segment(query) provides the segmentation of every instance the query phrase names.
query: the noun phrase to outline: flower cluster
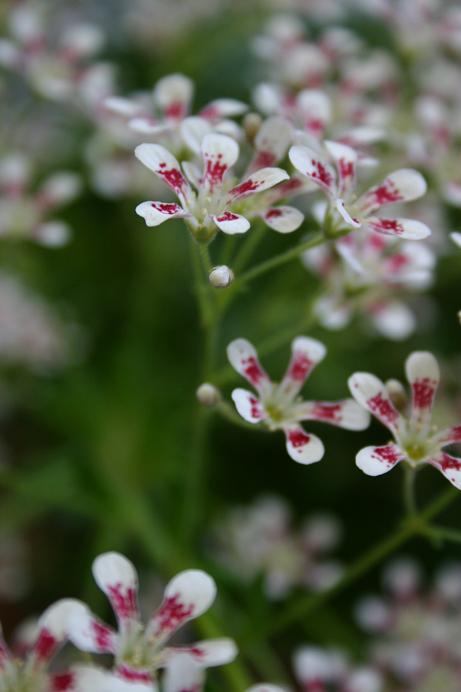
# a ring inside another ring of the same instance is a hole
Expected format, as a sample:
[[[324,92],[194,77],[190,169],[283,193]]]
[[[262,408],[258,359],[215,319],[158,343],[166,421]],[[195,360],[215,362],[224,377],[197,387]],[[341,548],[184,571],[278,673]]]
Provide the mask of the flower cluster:
[[[264,590],[269,598],[278,599],[285,597],[294,587],[301,587],[316,591],[329,587],[341,576],[342,568],[339,562],[331,560],[328,556],[329,552],[337,546],[340,536],[340,527],[333,517],[322,514],[314,515],[306,519],[297,531],[292,526],[292,518],[288,505],[279,497],[262,497],[247,507],[235,507],[216,525],[214,550],[220,562],[239,578],[249,581],[260,575],[264,578]]]

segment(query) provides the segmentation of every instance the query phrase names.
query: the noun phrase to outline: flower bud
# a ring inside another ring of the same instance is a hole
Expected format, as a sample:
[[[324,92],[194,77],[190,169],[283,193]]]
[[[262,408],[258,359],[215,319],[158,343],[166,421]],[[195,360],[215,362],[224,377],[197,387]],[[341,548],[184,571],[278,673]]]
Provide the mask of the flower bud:
[[[209,281],[212,286],[216,288],[226,288],[231,284],[234,279],[234,274],[232,270],[228,266],[224,265],[219,265],[212,269],[209,275]]]
[[[200,404],[207,407],[211,407],[215,406],[219,403],[221,399],[221,395],[219,391],[215,386],[210,383],[203,383],[196,389],[196,395],[198,400]]]
[[[262,119],[260,115],[254,112],[250,112],[244,117],[243,121],[243,125],[244,129],[247,139],[252,143],[256,136],[257,135],[262,124]]]

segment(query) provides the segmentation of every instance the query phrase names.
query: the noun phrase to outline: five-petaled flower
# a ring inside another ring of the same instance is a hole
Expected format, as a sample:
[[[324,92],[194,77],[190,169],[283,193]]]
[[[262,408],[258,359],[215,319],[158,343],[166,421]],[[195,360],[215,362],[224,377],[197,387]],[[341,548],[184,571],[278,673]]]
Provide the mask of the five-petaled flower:
[[[368,475],[377,476],[386,473],[403,460],[413,469],[419,469],[424,463],[436,467],[456,488],[461,489],[461,460],[445,451],[444,447],[461,442],[461,424],[438,431],[432,426],[431,413],[434,399],[439,381],[439,368],[436,360],[430,352],[413,352],[406,361],[406,374],[411,387],[411,411],[405,416],[393,402],[389,389],[374,374],[358,372],[352,375],[349,381],[350,390],[356,400],[390,430],[395,441],[379,446],[370,446],[363,449],[357,454],[356,461],[358,467]]]
[[[369,230],[413,240],[423,239],[430,235],[430,229],[423,223],[413,219],[375,216],[377,212],[385,205],[415,200],[425,194],[426,184],[420,173],[412,169],[401,169],[393,172],[380,183],[370,188],[358,197],[355,192],[356,184],[357,152],[349,146],[337,142],[325,141],[325,146],[334,164],[327,158],[307,146],[297,145],[290,148],[289,157],[295,168],[319,187],[326,195],[329,203],[324,226],[334,233],[363,227]]]
[[[202,668],[221,665],[230,661],[236,656],[236,647],[232,640],[223,638],[199,642],[179,648],[165,646],[166,642],[185,624],[205,612],[212,604],[216,595],[216,586],[212,578],[201,570],[187,570],[180,573],[170,581],[166,588],[163,602],[146,625],[141,622],[137,601],[138,580],[136,570],[130,561],[118,553],[105,553],[96,558],[93,567],[93,574],[98,585],[108,598],[118,620],[118,633],[103,623],[85,607],[72,618],[69,629],[69,635],[72,642],[83,651],[113,655],[115,660],[114,671],[110,673],[87,668],[88,681],[104,678],[113,682],[117,690],[131,689],[129,685],[137,683],[140,690],[152,690],[159,669],[167,667],[178,653],[188,653]]]
[[[148,226],[156,226],[171,218],[183,218],[197,239],[208,241],[213,237],[217,229],[229,234],[245,233],[250,227],[250,223],[246,217],[238,213],[239,206],[251,196],[266,190],[289,178],[288,174],[283,169],[275,167],[265,167],[251,173],[246,179],[239,183],[227,175],[230,168],[236,163],[239,153],[239,147],[236,141],[226,135],[208,134],[203,139],[201,148],[204,166],[202,173],[189,163],[183,162],[184,173],[175,157],[161,145],[144,143],[138,146],[135,151],[137,158],[167,184],[178,197],[180,204],[151,201],[140,203],[136,209],[137,214],[144,218]],[[259,211],[261,216],[270,214],[271,207]],[[189,181],[193,184],[197,191],[193,190]]]
[[[78,680],[78,672],[69,671],[57,673],[48,672],[48,667],[51,661],[68,638],[68,627],[70,619],[82,610],[82,605],[77,601],[70,599],[60,601],[49,607],[41,617],[38,624],[38,635],[30,650],[26,652],[24,658],[18,658],[16,654],[9,650],[0,633],[0,692],[68,692],[77,690]]]
[[[238,388],[231,393],[238,412],[249,423],[263,423],[271,430],[283,430],[286,437],[286,446],[289,456],[299,463],[308,464],[319,461],[324,456],[324,447],[322,441],[315,435],[305,432],[299,421],[321,421],[351,430],[363,430],[369,425],[369,415],[352,400],[348,399],[332,403],[320,401],[303,401],[298,395],[306,379],[315,367],[325,356],[326,350],[323,344],[316,340],[301,336],[293,340],[292,347],[292,356],[286,372],[280,383],[273,383],[259,362],[257,353],[252,344],[244,339],[237,339],[230,343],[227,350],[229,361],[236,371],[247,379],[258,392],[259,397],[247,390]]]

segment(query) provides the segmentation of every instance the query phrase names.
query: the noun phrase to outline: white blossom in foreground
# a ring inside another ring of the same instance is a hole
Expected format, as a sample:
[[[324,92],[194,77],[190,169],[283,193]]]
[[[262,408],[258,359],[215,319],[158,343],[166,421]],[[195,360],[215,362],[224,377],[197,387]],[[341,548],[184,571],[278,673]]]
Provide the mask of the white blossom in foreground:
[[[114,658],[114,669],[111,673],[88,669],[89,682],[92,674],[108,681],[107,690],[150,691],[155,683],[159,669],[167,667],[178,653],[188,653],[202,668],[229,663],[236,655],[236,647],[231,639],[217,639],[199,642],[184,647],[166,646],[166,642],[185,624],[205,612],[212,604],[216,595],[216,585],[210,576],[199,570],[187,570],[178,574],[167,585],[163,602],[146,625],[141,622],[137,601],[138,579],[136,571],[131,562],[118,553],[107,553],[99,556],[94,562],[93,573],[98,585],[108,598],[119,622],[117,632],[99,620],[86,607],[71,620],[69,631],[71,640],[80,650],[100,654],[111,654]]]
[[[238,339],[230,343],[227,350],[229,360],[233,368],[250,382],[257,391],[258,396],[244,389],[235,389],[231,394],[238,412],[247,421],[254,424],[262,423],[271,430],[282,430],[286,438],[286,448],[290,457],[299,463],[308,464],[320,461],[324,454],[323,442],[317,436],[306,432],[300,424],[301,421],[320,421],[351,430],[363,430],[369,425],[369,416],[351,398],[336,402],[303,401],[298,395],[306,379],[315,367],[325,356],[326,350],[323,344],[316,340],[306,337],[297,337],[292,343],[292,356],[285,375],[280,383],[273,383],[259,362],[256,350],[251,343],[244,339]]]
[[[151,201],[143,202],[137,206],[136,213],[144,218],[148,226],[156,226],[171,218],[183,218],[197,239],[208,241],[213,237],[218,229],[227,234],[236,234],[245,233],[250,227],[250,221],[238,212],[239,208],[249,197],[264,192],[290,177],[283,169],[275,167],[266,167],[253,172],[240,183],[227,175],[230,168],[236,163],[239,153],[239,146],[233,139],[225,135],[209,134],[204,137],[202,144],[203,171],[199,171],[189,164],[183,163],[186,179],[176,158],[160,145],[144,143],[138,146],[135,151],[137,158],[167,184],[178,197],[180,204]],[[262,217],[269,215],[273,208],[269,207],[259,212]],[[194,191],[187,179],[194,185]]]
[[[432,425],[431,414],[434,400],[440,377],[438,364],[434,356],[428,352],[413,352],[406,361],[406,375],[411,387],[411,405],[408,413],[403,413],[394,405],[388,388],[375,376],[369,373],[359,372],[352,375],[349,380],[350,391],[360,405],[369,411],[384,425],[391,431],[395,441],[379,446],[370,446],[363,449],[357,454],[356,461],[358,467],[368,475],[378,476],[388,472],[402,460],[415,470],[426,464],[434,466],[457,488],[461,490],[461,460],[445,451],[445,447],[461,441],[461,424],[439,431]]]
[[[259,498],[252,505],[233,508],[216,527],[214,544],[216,557],[238,578],[248,581],[260,576],[264,578],[264,590],[269,598],[278,599],[286,597],[293,588],[299,587],[317,591],[330,587],[341,576],[342,568],[339,562],[330,559],[329,554],[338,544],[341,531],[337,521],[329,515],[313,515],[307,518],[299,528],[293,526],[293,520],[288,506],[281,498],[269,496]]]
[[[12,154],[1,158],[0,163],[0,238],[30,239],[46,246],[57,247],[66,243],[70,235],[70,230],[67,224],[59,220],[49,219],[50,215],[56,210],[72,201],[80,192],[80,180],[75,174],[65,171],[58,172],[50,176],[35,190],[30,190],[31,174],[31,162],[21,154]]]
[[[411,240],[423,239],[430,235],[430,229],[420,221],[404,218],[383,217],[375,215],[384,207],[389,204],[417,199],[426,193],[426,183],[420,173],[411,169],[401,169],[390,174],[380,184],[373,186],[357,197],[356,185],[357,152],[349,146],[336,142],[326,141],[325,145],[334,164],[321,154],[303,145],[294,145],[289,152],[289,157],[294,167],[319,187],[327,198],[328,206],[325,218],[325,231],[333,234],[361,228]]]
[[[0,692],[76,692],[78,675],[72,671],[61,673],[54,673],[48,672],[49,664],[67,640],[67,632],[70,619],[83,608],[78,601],[67,599],[58,602],[46,610],[39,620],[38,627],[38,634],[35,642],[23,659],[10,651],[0,634]]]

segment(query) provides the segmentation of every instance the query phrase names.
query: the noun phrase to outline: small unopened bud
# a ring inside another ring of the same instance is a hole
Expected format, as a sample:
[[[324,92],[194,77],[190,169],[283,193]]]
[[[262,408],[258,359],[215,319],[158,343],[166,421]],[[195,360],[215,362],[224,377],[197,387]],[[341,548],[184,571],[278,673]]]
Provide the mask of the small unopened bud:
[[[210,383],[203,383],[197,388],[196,393],[197,398],[200,404],[207,407],[212,407],[217,405],[221,400],[221,395],[219,391],[215,386]]]
[[[243,125],[246,136],[249,141],[252,143],[259,131],[262,124],[262,119],[260,115],[254,112],[250,112],[244,117],[243,121]]]
[[[219,265],[212,269],[209,275],[209,281],[212,286],[216,288],[226,288],[231,284],[234,279],[234,274],[232,270],[228,266],[224,265]]]
[[[404,387],[401,382],[396,379],[391,379],[386,382],[386,388],[390,398],[395,407],[400,411],[404,410],[408,402],[408,398],[407,393]]]

